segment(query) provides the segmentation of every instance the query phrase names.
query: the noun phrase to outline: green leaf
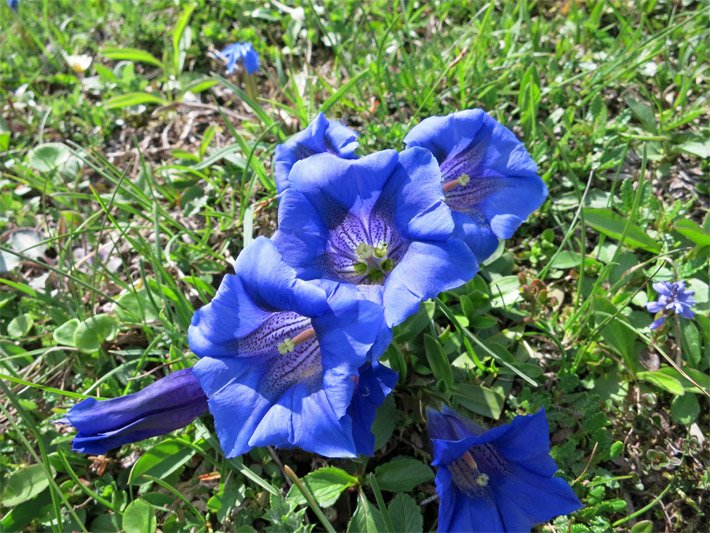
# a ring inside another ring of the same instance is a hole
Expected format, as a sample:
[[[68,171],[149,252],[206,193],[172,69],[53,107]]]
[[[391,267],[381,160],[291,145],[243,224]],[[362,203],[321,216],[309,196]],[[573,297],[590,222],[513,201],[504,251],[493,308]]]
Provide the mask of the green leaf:
[[[178,440],[174,439],[168,439],[156,445],[138,459],[138,460],[133,466],[129,475],[128,482],[134,484],[140,484],[148,482],[148,479],[141,479],[141,476],[146,475],[159,479],[163,479],[175,471],[190,460],[196,453],[194,449],[185,445]]]
[[[369,67],[352,77],[327,99],[322,104],[319,110],[322,114],[327,114],[331,107],[337,103],[351,89],[361,83],[362,78],[371,72]]]
[[[190,28],[187,25],[196,6],[194,3],[185,7],[173,32],[173,49],[174,71],[175,75],[179,74],[182,69],[187,50],[190,46],[191,36]]]
[[[466,383],[456,383],[452,392],[454,396],[462,406],[475,413],[497,420],[501,415],[505,399],[503,395],[499,392],[490,388]]]
[[[132,48],[127,48],[105,47],[99,52],[105,57],[109,59],[120,60],[124,60],[151,64],[158,67],[163,68],[162,62],[148,52],[140,49]]]
[[[63,174],[70,175],[78,171],[81,165],[80,161],[65,144],[53,142],[39,145],[31,150],[28,155],[27,164],[33,169],[39,172],[51,172],[58,171]]]
[[[385,531],[385,524],[381,513],[374,505],[369,502],[362,491],[359,494],[357,508],[350,521],[347,528],[347,533],[380,533]]]
[[[642,520],[633,525],[630,530],[631,533],[653,533],[655,529],[654,528],[654,523],[650,520]]]
[[[686,392],[681,382],[673,377],[667,375],[659,372],[644,371],[637,373],[637,378],[652,384],[659,388],[677,396],[681,396]]]
[[[677,423],[685,425],[689,425],[696,421],[700,413],[700,406],[696,395],[687,393],[674,399],[671,404],[671,418]]]
[[[625,363],[632,369],[638,368],[636,344],[637,336],[632,329],[626,326],[623,317],[609,300],[601,296],[595,296],[592,301],[592,309],[598,324],[606,323],[601,330],[601,334],[605,342],[615,351],[624,358]]]
[[[375,450],[379,450],[385,446],[390,438],[401,418],[401,414],[396,407],[393,395],[388,395],[384,402],[377,410],[376,417],[371,429],[375,437]]]
[[[614,459],[619,457],[622,455],[624,448],[624,443],[621,441],[615,441],[610,447],[609,455],[610,459]]]
[[[120,305],[116,307],[116,314],[121,321],[127,323],[139,324],[158,320],[159,316],[159,310],[145,287],[135,292],[127,292],[122,295],[116,300]]]
[[[157,525],[154,507],[142,499],[138,499],[131,502],[126,508],[123,513],[123,520],[122,525],[125,533],[153,533],[156,529]]]
[[[412,497],[404,493],[400,493],[393,498],[388,506],[388,510],[395,531],[411,533],[423,532],[423,519],[420,507]]]
[[[703,360],[702,345],[702,341],[700,333],[698,329],[692,321],[687,320],[681,322],[682,326],[682,344],[682,352],[693,368],[698,368]]]
[[[44,490],[37,496],[22,503],[13,506],[11,510],[0,520],[0,531],[21,531],[35,519],[42,519],[45,514],[45,510],[51,508],[51,495],[49,490]],[[0,507],[6,502],[0,500]]]
[[[343,491],[357,484],[357,479],[341,469],[336,467],[326,467],[313,471],[301,479],[311,492],[320,506],[325,508],[332,506],[336,502]],[[304,505],[308,503],[296,486],[292,485],[287,496],[287,500],[294,505]]]
[[[449,391],[453,385],[453,376],[450,363],[440,344],[437,339],[427,334],[424,335],[424,347],[429,365],[436,379],[441,380],[445,383]]]
[[[105,103],[107,109],[116,109],[146,104],[167,105],[168,101],[154,94],[142,92],[132,92],[125,94],[116,96],[108,99]]]
[[[510,275],[498,278],[492,281],[489,286],[491,297],[490,305],[494,308],[505,308],[510,306],[522,298],[519,291],[520,281],[518,277]]]
[[[53,337],[56,343],[60,345],[71,346],[75,346],[74,341],[75,333],[80,321],[76,318],[72,318],[55,329],[53,333]]]
[[[695,222],[689,219],[682,219],[674,221],[673,229],[694,243],[699,246],[710,246],[710,235],[699,225]]]
[[[629,227],[624,242],[627,245],[633,248],[641,249],[658,254],[660,250],[658,243],[642,230],[639,226],[615,213],[611,209],[605,208],[584,208],[583,213],[587,224],[599,232],[616,240],[620,240],[623,234],[627,223],[629,223]]]
[[[0,504],[7,507],[13,507],[37,496],[49,486],[49,480],[46,474],[44,465],[38,464],[33,464],[14,471],[4,480],[4,486],[0,500]]]
[[[411,490],[422,483],[428,482],[434,479],[434,475],[431,468],[426,464],[418,460],[408,457],[396,457],[396,458],[384,464],[377,467],[375,471],[376,478],[382,490],[393,492],[406,492]]]
[[[566,269],[579,267],[582,263],[583,257],[581,253],[570,251],[562,251],[555,257],[551,264],[551,267],[557,269]]]
[[[653,133],[657,132],[658,126],[655,115],[651,107],[644,102],[639,101],[629,96],[626,97],[626,102],[632,113],[644,127],[646,131]]]
[[[14,317],[7,326],[7,332],[10,337],[18,339],[26,337],[32,328],[34,321],[31,315],[26,313]]]
[[[105,341],[114,338],[119,329],[119,322],[113,317],[106,314],[100,314],[81,322],[77,325],[74,336],[74,346],[84,351],[90,352],[98,350]]]

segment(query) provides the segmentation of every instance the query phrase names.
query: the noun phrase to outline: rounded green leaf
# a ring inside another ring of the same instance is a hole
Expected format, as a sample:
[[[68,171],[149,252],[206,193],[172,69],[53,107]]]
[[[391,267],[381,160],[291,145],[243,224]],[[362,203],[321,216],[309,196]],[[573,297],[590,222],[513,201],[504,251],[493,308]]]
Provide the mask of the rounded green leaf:
[[[119,329],[118,321],[112,316],[105,314],[100,314],[81,322],[77,325],[74,336],[74,345],[79,349],[90,352],[98,350],[105,341],[114,338]]]

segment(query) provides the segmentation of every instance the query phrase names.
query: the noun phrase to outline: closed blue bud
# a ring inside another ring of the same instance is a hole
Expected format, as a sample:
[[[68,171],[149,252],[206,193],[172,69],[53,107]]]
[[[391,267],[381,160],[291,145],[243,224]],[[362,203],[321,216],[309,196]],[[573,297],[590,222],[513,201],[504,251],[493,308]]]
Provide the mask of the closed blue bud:
[[[289,187],[282,193],[278,214],[279,228],[273,238],[287,263],[294,267],[301,279],[322,280],[356,287],[363,295],[381,306],[388,326],[396,326],[416,311],[422,301],[466,283],[477,273],[477,260],[464,242],[455,237],[451,211],[443,201],[438,164],[429,151],[414,147],[399,154],[393,150],[385,150],[355,160],[343,159],[329,153],[317,154],[295,163],[288,177]]]
[[[7,6],[16,11],[17,11],[19,4],[19,0],[7,0]]]
[[[190,369],[183,369],[156,381],[138,392],[117,398],[105,400],[87,399],[72,407],[65,417],[55,423],[72,424],[78,431],[72,443],[75,451],[96,455],[103,454],[116,447],[167,433],[185,426],[199,416],[207,412],[207,399]]]
[[[497,249],[499,239],[509,239],[525,219],[542,205],[547,195],[547,188],[538,175],[536,165],[522,144],[513,133],[479,108],[425,119],[407,134],[403,142],[409,147],[422,147],[431,151],[441,167],[441,178],[447,205],[452,209],[458,235],[466,241],[481,263]]]
[[[444,408],[442,413],[427,408],[428,431],[433,447],[433,464],[437,469],[435,483],[440,502],[438,521],[438,532],[529,532],[534,525],[546,522],[559,515],[569,514],[580,508],[581,503],[568,483],[563,479],[554,477],[558,467],[550,456],[549,431],[544,410],[529,416],[518,416],[510,423],[486,431],[449,408]]]
[[[227,74],[232,74],[238,65],[245,70],[247,74],[252,74],[258,70],[260,65],[258,53],[253,48],[250,42],[244,43],[235,43],[228,45],[225,49],[220,52],[220,56],[227,61]]]
[[[386,383],[373,385],[368,365],[379,357],[391,339],[391,332],[385,325],[380,307],[362,298],[356,290],[327,283],[309,282],[298,279],[294,270],[285,263],[271,240],[259,237],[239,255],[235,263],[236,275],[226,275],[214,299],[195,313],[188,334],[191,349],[201,358],[194,367],[195,374],[209,399],[209,406],[223,451],[228,458],[240,455],[257,446],[295,447],[329,457],[350,457],[371,452],[372,447],[363,431],[369,431],[374,410],[389,391],[390,378],[375,374]],[[365,398],[371,393],[379,397],[367,407]]]
[[[341,158],[350,159],[356,158],[355,152],[358,147],[357,134],[353,131],[339,122],[328,119],[320,112],[306,129],[295,134],[282,144],[276,147],[274,157],[274,172],[277,188],[279,193],[288,188],[288,176],[294,164],[298,161],[319,153],[331,153]]]

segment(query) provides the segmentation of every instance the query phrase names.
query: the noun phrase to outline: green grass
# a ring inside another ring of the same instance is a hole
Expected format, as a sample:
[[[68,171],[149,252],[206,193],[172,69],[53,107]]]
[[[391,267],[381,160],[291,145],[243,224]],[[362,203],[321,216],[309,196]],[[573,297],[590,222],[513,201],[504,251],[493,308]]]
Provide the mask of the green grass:
[[[298,2],[292,7],[256,2],[168,2],[22,0],[17,14],[0,4],[0,248],[5,272],[0,273],[0,488],[0,530],[238,530],[345,529],[355,514],[353,527],[396,526],[407,504],[421,510],[425,531],[436,527],[436,507],[422,407],[444,401],[489,426],[547,407],[555,460],[587,507],[552,523],[556,531],[700,530],[708,520],[707,428],[710,334],[708,315],[708,194],[707,7],[693,1],[385,2]],[[259,449],[239,459],[224,460],[208,416],[175,433],[112,451],[106,464],[69,451],[71,435],[51,423],[83,396],[108,398],[134,392],[169,372],[194,364],[185,336],[194,309],[206,303],[246,242],[275,230],[275,189],[269,166],[275,146],[323,110],[359,131],[362,153],[402,146],[402,138],[421,118],[481,106],[519,135],[531,152],[550,191],[549,199],[468,285],[427,304],[398,330],[386,356],[401,378],[393,398],[382,407],[377,424],[378,452],[368,461],[325,461],[297,451]],[[655,297],[651,280],[684,279],[696,290],[696,316],[650,334],[644,304]],[[214,51],[235,40],[251,40],[263,59],[254,95],[215,58]],[[343,495],[321,513],[319,493],[299,496],[284,464],[301,479],[324,465],[337,467]],[[380,467],[400,455],[420,462],[421,482],[396,496]],[[92,66],[80,76],[69,69],[62,52],[92,55]]]

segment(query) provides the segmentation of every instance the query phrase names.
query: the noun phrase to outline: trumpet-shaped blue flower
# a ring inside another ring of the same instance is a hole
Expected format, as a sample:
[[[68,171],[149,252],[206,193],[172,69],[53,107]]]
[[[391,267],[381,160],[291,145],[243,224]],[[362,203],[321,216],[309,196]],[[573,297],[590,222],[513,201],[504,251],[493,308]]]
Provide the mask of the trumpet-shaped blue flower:
[[[513,133],[479,108],[425,119],[408,133],[404,140],[408,147],[420,146],[430,150],[440,164],[442,184],[446,197],[446,202],[453,211],[458,233],[471,248],[480,262],[490,256],[498,246],[498,239],[509,239],[521,223],[544,202],[547,195],[546,186],[537,174],[537,167],[522,144]]]
[[[19,0],[7,0],[7,6],[16,11],[17,11],[19,6]]]
[[[227,62],[227,74],[232,74],[235,70],[237,66],[241,66],[247,73],[251,75],[259,69],[259,56],[250,42],[244,43],[234,43],[229,45],[218,54]]]
[[[331,153],[341,158],[350,159],[356,158],[355,152],[358,147],[357,134],[353,131],[339,122],[327,119],[323,113],[318,113],[314,120],[308,125],[306,129],[295,134],[284,143],[277,146],[275,150],[274,161],[274,172],[277,188],[279,193],[288,188],[288,176],[294,164],[298,161],[319,153]]]
[[[55,422],[73,425],[79,431],[73,441],[73,449],[83,453],[99,455],[119,446],[167,433],[185,426],[199,416],[207,412],[207,398],[203,392],[191,369],[183,369],[156,381],[141,391],[121,397],[107,400],[86,399],[71,408],[65,417]]]
[[[382,151],[354,160],[341,159],[331,154],[318,154],[297,162],[289,175],[289,187],[282,195],[279,207],[279,229],[273,237],[286,262],[294,267],[300,278],[328,280],[357,287],[363,295],[382,306],[387,324],[390,328],[400,323],[417,310],[421,301],[463,284],[473,277],[477,270],[476,259],[463,241],[454,237],[454,224],[450,210],[443,201],[438,164],[427,150],[415,147],[400,154],[393,150]]]
[[[684,281],[677,282],[659,282],[653,283],[653,287],[658,294],[658,300],[647,303],[646,308],[650,312],[659,314],[649,327],[653,330],[662,326],[669,315],[673,313],[684,318],[690,319],[694,317],[692,308],[695,303],[694,294],[694,290],[686,290],[686,285]]]
[[[293,269],[286,264],[271,241],[261,236],[240,254],[235,263],[236,275],[226,275],[213,301],[195,313],[188,334],[191,349],[201,358],[194,367],[194,372],[207,396],[219,439],[227,458],[240,455],[257,446],[295,447],[330,457],[353,457],[359,452],[356,441],[356,415],[350,407],[357,390],[363,366],[381,353],[372,353],[373,348],[381,351],[392,334],[385,328],[381,310],[349,288],[300,280]]]
[[[570,513],[580,508],[581,503],[567,482],[554,476],[558,468],[549,454],[549,432],[544,409],[533,415],[516,417],[511,423],[485,431],[449,408],[445,408],[441,413],[428,409],[428,431],[433,447],[433,466],[438,467],[435,482],[440,501],[438,524],[438,532],[460,531],[481,532],[529,532],[534,525],[545,522],[556,516]]]

